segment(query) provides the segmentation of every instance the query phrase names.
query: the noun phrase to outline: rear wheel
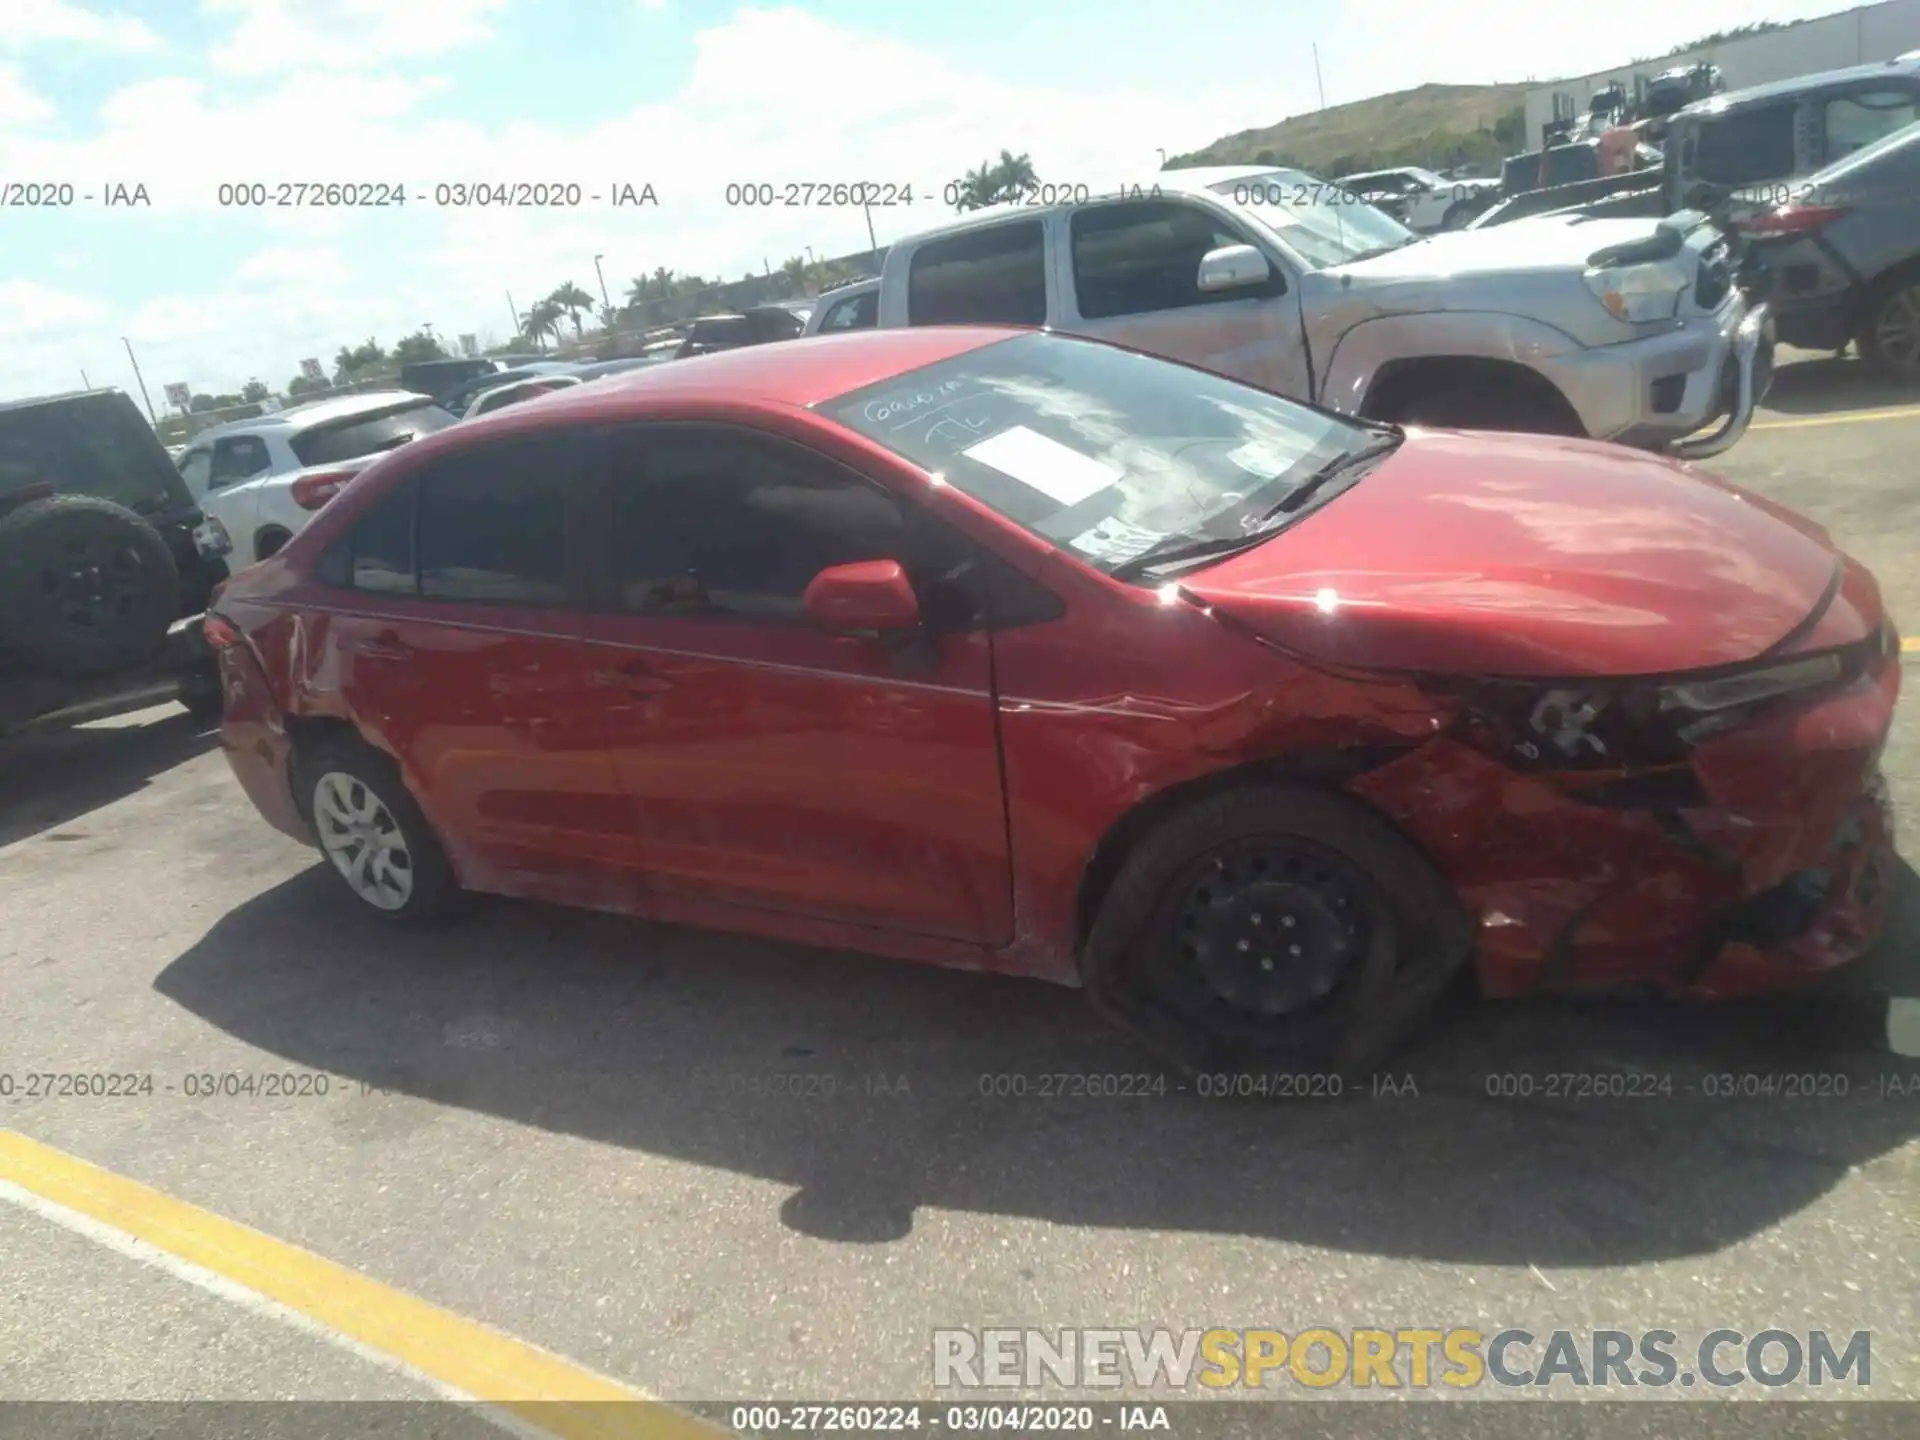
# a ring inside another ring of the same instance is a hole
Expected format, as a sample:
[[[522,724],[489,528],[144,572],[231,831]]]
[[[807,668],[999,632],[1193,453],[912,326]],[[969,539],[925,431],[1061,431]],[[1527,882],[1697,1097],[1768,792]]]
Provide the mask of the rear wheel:
[[[1880,374],[1910,383],[1920,382],[1920,268],[1908,267],[1885,278],[1872,289],[1862,309],[1862,321],[1855,339],[1861,357]]]
[[[460,893],[444,851],[390,758],[363,745],[338,740],[322,748],[300,767],[311,817],[323,853],[350,895],[381,919],[398,924],[427,924],[444,917],[456,906]]]
[[[1167,820],[1128,856],[1104,898],[1087,943],[1082,972],[1094,1005],[1190,1071],[1225,1073],[1258,1071],[1355,1076],[1377,1065],[1418,1025],[1470,953],[1471,927],[1444,879],[1424,856],[1382,819],[1345,797],[1303,787],[1263,785],[1203,799]]]
[[[255,538],[255,559],[261,561],[266,560],[278,552],[291,538],[291,533],[284,529],[275,527],[264,530]]]

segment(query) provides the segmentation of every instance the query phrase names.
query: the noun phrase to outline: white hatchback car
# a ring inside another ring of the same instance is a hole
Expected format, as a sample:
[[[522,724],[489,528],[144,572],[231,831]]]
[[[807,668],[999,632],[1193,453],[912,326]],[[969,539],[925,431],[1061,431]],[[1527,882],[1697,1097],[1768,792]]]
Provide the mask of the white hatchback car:
[[[400,389],[326,399],[206,430],[197,435],[175,463],[205,514],[221,521],[233,543],[235,565],[249,564],[272,555],[362,468],[384,451],[456,423],[456,417],[426,396]]]
[[[585,383],[581,377],[569,374],[546,374],[514,381],[481,391],[464,410],[461,419],[471,419],[543,394]]]

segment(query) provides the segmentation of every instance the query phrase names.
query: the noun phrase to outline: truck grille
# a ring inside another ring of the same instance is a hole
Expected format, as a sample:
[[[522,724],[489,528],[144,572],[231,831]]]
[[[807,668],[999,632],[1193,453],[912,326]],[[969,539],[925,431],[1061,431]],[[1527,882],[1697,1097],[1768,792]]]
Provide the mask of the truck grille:
[[[1703,310],[1714,310],[1725,298],[1731,286],[1732,270],[1729,255],[1729,243],[1724,237],[1704,252],[1695,284],[1695,303]]]

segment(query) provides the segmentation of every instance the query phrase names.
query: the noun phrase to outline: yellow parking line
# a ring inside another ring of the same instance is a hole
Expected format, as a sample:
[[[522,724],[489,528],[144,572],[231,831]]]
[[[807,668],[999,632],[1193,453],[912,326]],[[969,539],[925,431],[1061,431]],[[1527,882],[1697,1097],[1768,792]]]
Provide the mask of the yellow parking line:
[[[706,1440],[728,1433],[561,1357],[372,1280],[343,1266],[10,1131],[0,1130],[0,1179],[228,1280],[452,1388],[565,1440]]]
[[[1750,431],[1759,431],[1834,425],[1881,420],[1920,419],[1920,405],[1903,406],[1783,420],[1756,421],[1749,426]]]

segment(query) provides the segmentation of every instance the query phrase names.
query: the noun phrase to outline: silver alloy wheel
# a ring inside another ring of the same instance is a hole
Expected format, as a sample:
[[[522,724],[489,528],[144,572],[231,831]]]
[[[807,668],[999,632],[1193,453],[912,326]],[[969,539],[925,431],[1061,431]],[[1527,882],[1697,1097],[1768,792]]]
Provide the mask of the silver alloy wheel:
[[[1904,371],[1920,370],[1920,284],[1893,292],[1880,308],[1873,322],[1872,343],[1884,361]]]
[[[405,835],[391,811],[362,779],[338,770],[323,774],[315,785],[313,812],[322,849],[355,893],[376,908],[392,912],[403,907],[413,894],[414,866]]]

